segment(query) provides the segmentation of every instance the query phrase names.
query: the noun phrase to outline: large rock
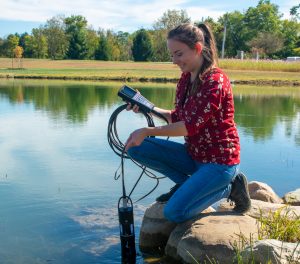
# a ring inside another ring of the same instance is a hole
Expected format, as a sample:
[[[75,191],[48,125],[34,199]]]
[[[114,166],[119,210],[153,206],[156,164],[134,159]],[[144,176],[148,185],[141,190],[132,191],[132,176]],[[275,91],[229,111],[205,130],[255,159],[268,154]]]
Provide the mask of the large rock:
[[[282,203],[282,199],[276,194],[270,186],[265,183],[260,182],[256,181],[251,181],[253,182],[249,182],[248,186],[249,192],[251,199],[259,200],[272,203]]]
[[[163,213],[164,209],[165,203],[157,203],[155,202],[146,210],[144,216],[141,227],[139,241],[139,245],[141,252],[146,253],[163,253],[168,240],[171,233],[177,224],[169,221],[165,218]],[[216,211],[211,207],[209,207],[201,213],[207,213]]]
[[[292,204],[290,205],[300,206],[300,188],[294,191],[290,192],[286,194],[285,194],[283,198],[285,203]]]
[[[176,224],[167,220],[164,216],[163,212],[165,204],[163,203],[153,203],[150,207],[146,209],[142,223],[140,232],[139,241],[139,246],[141,251],[145,253],[153,253],[164,252],[164,249],[167,242],[170,234],[176,226]]]
[[[298,243],[290,243],[284,242],[277,240],[272,239],[263,240],[257,241],[252,245],[249,246],[244,250],[241,253],[244,263],[266,263],[281,264],[300,263],[300,248]]]
[[[257,227],[256,220],[250,217],[231,213],[223,213],[213,212],[215,213],[201,214],[198,220],[190,221],[178,225],[171,234],[165,252],[167,256],[171,257],[177,261],[188,263],[195,263],[195,260],[201,263],[205,261],[208,262],[210,261],[222,263],[231,263],[235,253],[234,249],[236,245],[242,242],[244,237],[250,240],[250,236],[254,242],[257,238]]]
[[[291,206],[283,204],[277,204],[265,202],[257,200],[252,200],[251,198],[251,208],[246,214],[250,216],[255,218],[259,218],[261,215],[266,217],[267,216],[268,216],[270,212],[274,212],[278,210],[281,210],[281,214],[283,215],[288,214],[288,216],[292,219],[297,218],[295,217],[300,216],[300,206]],[[222,202],[219,206],[217,210],[217,211],[222,212],[227,212],[232,211],[233,206],[229,204],[231,203],[226,202]]]

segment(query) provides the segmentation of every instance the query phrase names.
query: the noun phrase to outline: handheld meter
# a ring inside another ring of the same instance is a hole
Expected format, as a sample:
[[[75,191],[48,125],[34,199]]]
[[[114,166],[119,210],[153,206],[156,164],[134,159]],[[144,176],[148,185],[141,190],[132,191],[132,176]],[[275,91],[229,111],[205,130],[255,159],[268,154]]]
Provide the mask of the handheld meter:
[[[119,89],[118,94],[124,101],[129,102],[133,105],[135,104],[138,105],[141,110],[141,111],[150,112],[153,110],[154,106],[154,104],[152,103],[140,94],[130,87],[126,85],[124,85]]]

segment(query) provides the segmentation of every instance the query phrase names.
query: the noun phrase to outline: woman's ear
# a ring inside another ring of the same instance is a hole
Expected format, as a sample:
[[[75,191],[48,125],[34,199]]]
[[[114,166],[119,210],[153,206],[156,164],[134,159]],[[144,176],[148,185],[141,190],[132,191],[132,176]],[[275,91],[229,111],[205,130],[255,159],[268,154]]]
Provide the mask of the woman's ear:
[[[199,43],[196,43],[195,48],[198,55],[200,55],[202,51],[202,47],[201,43],[197,42]]]

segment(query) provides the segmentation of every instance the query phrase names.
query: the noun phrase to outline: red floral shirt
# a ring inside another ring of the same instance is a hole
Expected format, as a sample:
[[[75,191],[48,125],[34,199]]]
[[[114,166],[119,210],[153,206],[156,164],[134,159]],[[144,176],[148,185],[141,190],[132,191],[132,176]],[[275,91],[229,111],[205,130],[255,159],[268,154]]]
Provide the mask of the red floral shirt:
[[[240,148],[238,132],[234,120],[234,106],[232,90],[228,77],[218,68],[214,68],[205,75],[202,83],[194,95],[186,95],[186,90],[190,81],[190,73],[182,73],[181,77],[177,85],[175,104],[175,108],[171,113],[172,123],[180,121],[184,121],[188,134],[185,138],[188,152],[194,160],[205,163],[214,163],[232,165],[240,163]]]

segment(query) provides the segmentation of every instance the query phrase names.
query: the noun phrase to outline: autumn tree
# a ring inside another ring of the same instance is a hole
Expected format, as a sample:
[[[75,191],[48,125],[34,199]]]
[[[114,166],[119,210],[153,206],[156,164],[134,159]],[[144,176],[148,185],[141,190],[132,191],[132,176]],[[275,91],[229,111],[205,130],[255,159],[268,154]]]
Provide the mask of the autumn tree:
[[[22,59],[24,50],[23,49],[21,46],[17,46],[14,50],[14,56],[16,59],[18,63],[18,68],[22,68]]]

